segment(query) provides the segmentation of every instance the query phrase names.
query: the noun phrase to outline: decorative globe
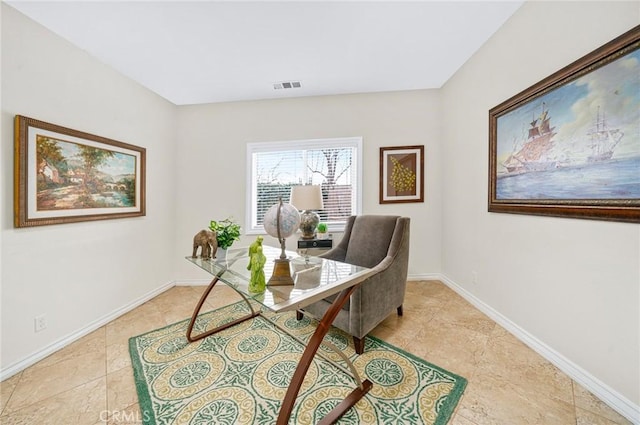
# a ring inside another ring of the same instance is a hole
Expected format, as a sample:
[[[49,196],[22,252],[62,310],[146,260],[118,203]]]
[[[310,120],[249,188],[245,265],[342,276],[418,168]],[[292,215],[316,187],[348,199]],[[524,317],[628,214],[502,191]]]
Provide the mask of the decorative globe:
[[[284,239],[290,236],[296,232],[300,224],[300,215],[297,209],[293,205],[283,202],[280,211],[280,237]],[[263,223],[266,233],[278,239],[277,220],[278,208],[280,204],[278,203],[269,208],[264,216]]]

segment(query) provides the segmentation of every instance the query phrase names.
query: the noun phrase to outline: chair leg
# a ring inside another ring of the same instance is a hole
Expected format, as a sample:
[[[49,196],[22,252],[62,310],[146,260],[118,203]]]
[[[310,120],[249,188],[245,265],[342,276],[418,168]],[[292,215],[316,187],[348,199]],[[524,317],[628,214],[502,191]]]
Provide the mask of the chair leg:
[[[303,319],[303,312],[298,310],[296,312],[296,320],[300,321],[301,320]]]
[[[397,308],[397,312],[398,316],[403,316],[403,306],[402,304],[398,307]]]
[[[355,350],[357,354],[363,354],[364,350],[365,341],[364,337],[360,338],[353,336],[354,346]]]

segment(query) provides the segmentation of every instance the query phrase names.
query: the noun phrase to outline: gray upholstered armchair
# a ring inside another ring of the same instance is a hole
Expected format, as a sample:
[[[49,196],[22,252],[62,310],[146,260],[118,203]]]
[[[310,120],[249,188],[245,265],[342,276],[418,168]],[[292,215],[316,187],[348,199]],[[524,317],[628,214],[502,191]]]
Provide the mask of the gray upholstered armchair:
[[[327,258],[370,268],[375,272],[356,289],[332,324],[353,336],[356,352],[361,355],[364,350],[364,337],[394,310],[401,316],[405,293],[408,268],[410,225],[410,219],[406,217],[375,215],[350,216],[347,222],[343,238],[337,246],[320,257]],[[322,317],[333,301],[334,297],[306,306],[303,310],[318,318]],[[298,312],[298,320],[304,315]]]

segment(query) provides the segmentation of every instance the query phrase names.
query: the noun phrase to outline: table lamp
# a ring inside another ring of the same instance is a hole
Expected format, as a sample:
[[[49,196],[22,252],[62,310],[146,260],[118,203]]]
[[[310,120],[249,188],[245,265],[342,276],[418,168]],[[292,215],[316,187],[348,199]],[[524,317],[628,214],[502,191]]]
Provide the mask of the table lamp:
[[[311,210],[319,210],[323,208],[323,204],[321,186],[317,185],[300,185],[293,186],[291,190],[290,203],[298,209],[302,211],[300,222],[300,228],[303,239],[311,239],[315,238],[316,228],[320,220],[319,215]]]

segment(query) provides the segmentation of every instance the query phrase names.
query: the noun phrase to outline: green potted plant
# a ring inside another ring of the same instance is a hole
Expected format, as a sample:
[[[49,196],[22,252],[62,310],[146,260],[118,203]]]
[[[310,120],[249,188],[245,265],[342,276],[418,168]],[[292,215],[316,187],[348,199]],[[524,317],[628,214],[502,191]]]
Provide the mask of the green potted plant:
[[[234,242],[240,239],[241,226],[230,218],[218,221],[211,220],[209,229],[217,233],[218,252],[221,254],[216,256],[221,259],[226,251],[226,249],[230,247]],[[224,250],[224,253],[219,251]]]
[[[328,237],[328,227],[326,223],[322,222],[318,224],[316,229],[317,233],[317,239],[327,239]]]

